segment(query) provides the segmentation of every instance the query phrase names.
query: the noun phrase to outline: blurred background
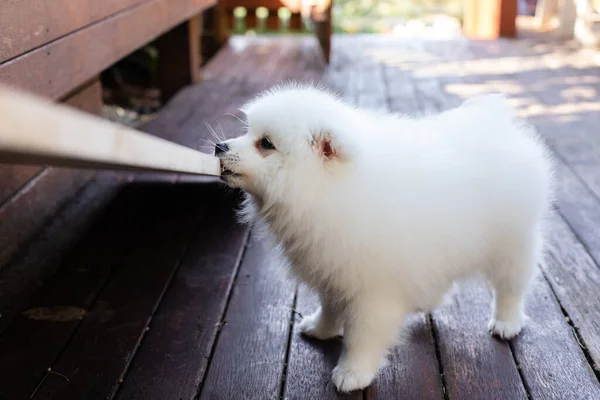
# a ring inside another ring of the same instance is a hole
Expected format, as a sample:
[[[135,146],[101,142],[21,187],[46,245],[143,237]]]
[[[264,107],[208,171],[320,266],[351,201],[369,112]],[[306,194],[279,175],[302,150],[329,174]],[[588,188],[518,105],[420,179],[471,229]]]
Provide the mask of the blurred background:
[[[336,35],[356,35],[375,34],[400,38],[445,39],[464,37],[475,39],[492,39],[503,36],[510,37],[533,37],[539,40],[569,40],[574,38],[584,45],[596,47],[600,33],[600,0],[513,0],[509,1],[491,0],[335,0],[331,6],[332,33]],[[154,44],[150,43],[119,62],[102,74],[104,90],[104,113],[106,117],[135,126],[142,124],[153,116],[160,106],[160,94],[156,87],[159,54]],[[327,0],[313,0],[309,1],[289,0],[281,2],[272,0],[225,0],[224,4],[230,18],[227,29],[231,35],[253,36],[312,35],[309,7],[315,6],[327,7]],[[207,62],[216,51],[217,46],[203,42],[203,63]],[[299,14],[293,13],[298,8]]]

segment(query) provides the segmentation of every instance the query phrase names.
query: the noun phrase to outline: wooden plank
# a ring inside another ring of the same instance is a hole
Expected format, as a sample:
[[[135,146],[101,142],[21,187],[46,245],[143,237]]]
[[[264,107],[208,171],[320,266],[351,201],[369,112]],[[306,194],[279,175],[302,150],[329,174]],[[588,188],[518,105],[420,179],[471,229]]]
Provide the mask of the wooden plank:
[[[50,163],[55,165],[97,168],[127,169],[216,175],[220,174],[219,158],[198,152],[120,125],[103,120],[63,106],[52,104],[35,97],[6,88],[0,88],[0,118],[3,122],[0,132],[0,160],[34,163]],[[37,118],[30,118],[30,114],[35,114]]]
[[[139,3],[145,0],[106,0],[99,2],[73,2],[69,0],[55,0],[51,2],[36,0],[22,0],[14,1],[10,0],[0,3],[0,26],[2,26],[2,39],[0,43],[0,63],[38,47]]]
[[[196,83],[200,81],[201,49],[200,37],[202,29],[200,18],[194,17],[180,24],[163,35],[157,41],[157,46],[159,53],[159,61],[158,72],[159,86],[163,103],[166,103],[178,91],[187,85]]]
[[[586,352],[594,363],[593,367],[598,377],[600,377],[600,327],[597,323],[600,317],[600,310],[595,302],[589,299],[596,299],[600,282],[600,270],[597,264],[587,252],[585,248],[577,239],[570,228],[556,213],[551,219],[548,234],[549,247],[547,260],[543,266],[545,274],[561,304],[576,328]]]
[[[203,221],[204,228],[199,231],[191,243],[190,249],[150,324],[149,329],[128,371],[116,398],[122,399],[192,399],[199,388],[220,323],[229,293],[240,262],[248,235],[248,227],[237,224],[233,211],[236,195],[223,197],[219,191],[214,191],[207,206],[211,211]]]
[[[69,200],[43,228],[33,236],[29,243],[22,247],[0,275],[0,334],[5,330],[12,320],[23,307],[32,294],[51,275],[55,272],[67,253],[80,239],[94,221],[119,191],[123,183],[120,178],[107,173],[99,175],[79,193]]]
[[[205,210],[201,199],[208,193],[198,188],[159,184],[148,188],[143,197],[149,204],[148,218],[150,226],[136,232],[137,243],[119,266],[119,270],[103,290],[56,362],[52,366],[52,370],[67,377],[68,381],[60,375],[48,373],[32,398],[75,398],[98,399],[112,398],[125,371],[145,331],[148,322],[154,313],[170,281]]]
[[[113,272],[113,268],[135,241],[149,204],[145,196],[153,192],[128,189],[123,193],[75,248],[61,265],[57,274],[50,279],[28,302],[23,311],[12,323],[0,338],[0,350],[5,361],[0,366],[0,395],[4,398],[27,398],[34,390],[46,372],[48,367],[52,365]],[[62,307],[71,308],[57,311],[48,315],[58,318],[62,316],[64,320],[58,322],[51,319],[36,319],[35,310],[41,308]]]
[[[525,328],[521,334],[512,341],[512,349],[516,360],[527,387],[530,398],[537,399],[554,399],[558,400],[569,399],[593,399],[600,398],[600,384],[588,362],[577,340],[575,333],[562,312],[554,294],[543,276],[534,283],[526,304],[527,313],[530,317]]]
[[[16,252],[34,233],[44,225],[48,218],[54,214],[71,196],[88,183],[94,173],[88,172],[73,174],[71,170],[55,169],[47,169],[28,183],[17,195],[13,197],[0,208],[0,271]]]
[[[561,213],[567,220],[569,224],[576,233],[578,238],[585,246],[587,250],[597,263],[600,263],[600,238],[597,227],[600,225],[600,202],[598,198],[581,179],[575,174],[571,168],[562,161],[558,161],[555,177],[558,189],[556,203]]]
[[[298,324],[303,316],[311,314],[318,306],[318,301],[313,293],[305,286],[301,285],[299,289],[295,311],[295,320],[288,358],[284,398],[289,400],[316,399],[324,400],[341,398],[358,400],[363,398],[363,393],[358,391],[347,394],[338,394],[331,379],[331,372],[336,365],[343,346],[341,339],[322,341],[302,337],[298,328]]]
[[[12,84],[28,91],[55,99],[61,98],[74,88],[79,86],[98,74],[112,64],[143,45],[155,39],[164,32],[215,4],[215,0],[180,0],[175,8],[170,0],[149,0],[68,35],[19,57],[0,65],[0,82]]]
[[[426,314],[418,313],[408,317],[403,326],[400,344],[393,349],[389,357],[389,364],[381,372],[370,388],[366,390],[368,399],[379,399],[383,400],[395,398],[401,392],[403,398],[412,399],[444,399],[444,391],[437,358],[432,328]]]
[[[200,394],[199,399],[226,398],[263,399],[268,398],[273,399],[278,398],[284,366],[292,312],[295,284],[287,275],[286,268],[272,258],[262,242],[253,237],[250,241],[240,268],[226,314],[223,320],[220,333]]]
[[[13,195],[29,181],[42,171],[41,167],[22,165],[0,165],[0,207],[3,202],[9,199],[9,197]]]
[[[448,398],[467,399],[523,399],[527,397],[526,392],[513,359],[512,353],[507,341],[503,341],[493,338],[487,329],[490,310],[491,296],[484,282],[477,281],[460,285],[458,294],[450,304],[437,310],[431,315],[437,335],[439,351],[443,368]]]

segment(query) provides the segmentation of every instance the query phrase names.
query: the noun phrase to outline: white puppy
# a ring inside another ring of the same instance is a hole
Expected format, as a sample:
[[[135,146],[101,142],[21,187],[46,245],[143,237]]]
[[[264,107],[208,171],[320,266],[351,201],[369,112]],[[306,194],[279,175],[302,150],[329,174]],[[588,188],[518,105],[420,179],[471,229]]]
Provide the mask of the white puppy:
[[[491,95],[475,98],[457,108],[437,115],[416,119],[355,109],[327,92],[313,87],[285,86],[268,91],[242,108],[248,119],[248,131],[244,136],[217,144],[215,154],[220,156],[225,183],[248,192],[247,213],[264,223],[289,262],[293,274],[318,291],[321,307],[301,321],[300,328],[305,334],[322,340],[344,333],[344,351],[333,373],[333,382],[341,392],[368,387],[385,359],[386,350],[393,346],[404,317],[413,310],[430,310],[437,305],[455,280],[480,272],[489,280],[495,295],[489,331],[505,339],[518,335],[524,323],[523,300],[543,250],[542,226],[550,204],[552,167],[549,154],[531,128],[517,121],[502,96]]]

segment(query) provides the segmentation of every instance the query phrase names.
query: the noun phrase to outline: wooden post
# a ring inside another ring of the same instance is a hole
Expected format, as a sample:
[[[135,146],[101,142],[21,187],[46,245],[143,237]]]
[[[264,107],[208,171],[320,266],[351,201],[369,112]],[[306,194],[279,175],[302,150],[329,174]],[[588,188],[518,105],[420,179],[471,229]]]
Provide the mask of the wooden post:
[[[330,64],[331,42],[332,30],[331,7],[331,2],[330,2],[323,11],[319,10],[314,5],[311,10],[311,18],[313,25],[314,32],[322,49],[324,58],[326,63]]]
[[[202,20],[198,17],[194,17],[189,20],[177,26],[160,37],[157,41],[157,47],[159,51],[159,86],[163,103],[168,101],[177,91],[186,86],[200,81],[201,51],[201,43],[200,39]]]
[[[495,39],[499,37],[516,37],[517,0],[469,0],[465,6],[464,15],[464,22],[463,29],[466,36],[475,39]]]

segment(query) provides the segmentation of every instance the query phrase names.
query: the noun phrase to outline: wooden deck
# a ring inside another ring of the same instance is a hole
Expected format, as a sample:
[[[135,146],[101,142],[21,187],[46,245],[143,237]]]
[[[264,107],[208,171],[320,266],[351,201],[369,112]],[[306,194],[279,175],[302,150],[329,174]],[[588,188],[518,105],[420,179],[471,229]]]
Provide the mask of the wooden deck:
[[[297,287],[269,257],[267,249],[245,227],[236,224],[232,210],[238,195],[209,180],[167,176],[101,173],[65,205],[8,265],[0,266],[0,399],[326,399],[337,398],[329,376],[341,349],[340,341],[318,342],[300,338],[296,322],[316,305],[305,287]],[[149,132],[189,146],[201,147],[209,136],[204,121],[232,136],[240,130],[237,107],[260,90],[284,79],[324,81],[364,107],[383,107],[405,113],[428,113],[456,105],[464,98],[485,91],[509,92],[521,114],[536,124],[557,154],[560,189],[551,222],[549,254],[527,304],[530,321],[520,336],[511,342],[497,341],[486,332],[490,293],[483,285],[465,285],[458,298],[430,315],[414,314],[408,322],[404,341],[392,352],[390,364],[367,391],[342,397],[358,399],[600,399],[600,71],[598,54],[570,46],[521,40],[490,42],[405,40],[370,36],[334,38],[331,65],[325,69],[313,38],[235,39],[206,67],[202,84],[185,89],[166,106],[159,118],[146,126]],[[0,218],[7,218],[1,207]]]

